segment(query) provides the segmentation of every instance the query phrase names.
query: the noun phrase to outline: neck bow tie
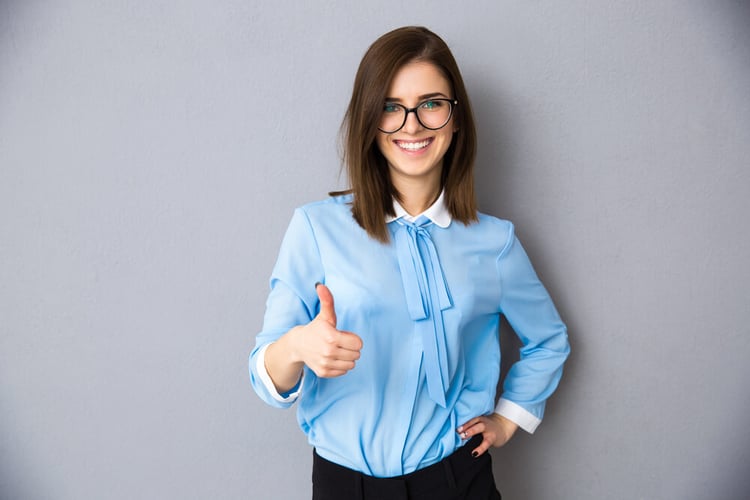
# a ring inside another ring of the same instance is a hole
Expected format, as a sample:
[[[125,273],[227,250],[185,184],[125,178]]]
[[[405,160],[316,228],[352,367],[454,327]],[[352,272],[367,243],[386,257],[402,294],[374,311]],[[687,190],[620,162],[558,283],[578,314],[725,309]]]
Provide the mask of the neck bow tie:
[[[446,407],[446,393],[449,387],[450,377],[448,365],[446,339],[442,311],[453,306],[435,246],[427,228],[433,223],[428,218],[421,216],[413,223],[400,219],[395,220],[400,225],[396,229],[394,237],[400,271],[410,317],[415,323],[416,333],[421,336],[429,397],[442,407]]]

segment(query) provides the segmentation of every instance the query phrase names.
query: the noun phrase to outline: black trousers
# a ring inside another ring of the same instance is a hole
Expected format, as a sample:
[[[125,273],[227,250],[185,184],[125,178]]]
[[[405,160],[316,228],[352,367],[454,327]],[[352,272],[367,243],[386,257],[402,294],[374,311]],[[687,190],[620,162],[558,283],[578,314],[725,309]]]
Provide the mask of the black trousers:
[[[501,500],[500,494],[497,490],[492,472],[492,463],[490,455],[486,453],[477,458],[471,457],[471,451],[478,446],[482,438],[481,435],[474,437],[465,445],[450,456],[440,462],[406,475],[392,478],[376,478],[362,474],[324,459],[314,452],[313,463],[313,500]]]

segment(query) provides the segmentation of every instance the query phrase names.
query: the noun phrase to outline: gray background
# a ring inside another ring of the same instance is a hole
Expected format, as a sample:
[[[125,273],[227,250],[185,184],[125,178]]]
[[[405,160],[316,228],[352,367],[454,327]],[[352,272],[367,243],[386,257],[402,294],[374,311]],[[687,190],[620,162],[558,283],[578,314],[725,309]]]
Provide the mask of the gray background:
[[[425,24],[440,33],[455,51],[473,100],[481,136],[477,172],[481,210],[513,220],[534,262],[569,325],[573,352],[559,391],[549,403],[547,417],[534,437],[520,432],[507,447],[493,451],[496,476],[506,499],[741,499],[750,491],[750,433],[747,428],[750,339],[750,240],[747,218],[750,213],[750,10],[747,3],[724,1],[482,1],[460,6],[455,1],[266,3],[243,1],[0,1],[0,496],[4,499],[307,499],[311,454],[293,414],[265,407],[251,391],[245,362],[261,323],[269,273],[292,209],[346,183],[339,173],[337,133],[360,57],[376,36],[403,24]]]

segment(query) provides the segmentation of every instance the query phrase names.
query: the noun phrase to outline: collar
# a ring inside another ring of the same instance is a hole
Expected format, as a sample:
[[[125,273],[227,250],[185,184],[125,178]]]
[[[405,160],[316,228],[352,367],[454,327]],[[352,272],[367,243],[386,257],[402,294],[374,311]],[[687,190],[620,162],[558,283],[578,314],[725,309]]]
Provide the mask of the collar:
[[[401,218],[410,222],[416,221],[420,216],[424,216],[441,228],[447,228],[450,224],[452,220],[452,216],[445,205],[444,200],[444,190],[434,203],[422,213],[415,216],[410,215],[394,197],[393,202],[395,217],[388,215],[385,222],[389,223]]]

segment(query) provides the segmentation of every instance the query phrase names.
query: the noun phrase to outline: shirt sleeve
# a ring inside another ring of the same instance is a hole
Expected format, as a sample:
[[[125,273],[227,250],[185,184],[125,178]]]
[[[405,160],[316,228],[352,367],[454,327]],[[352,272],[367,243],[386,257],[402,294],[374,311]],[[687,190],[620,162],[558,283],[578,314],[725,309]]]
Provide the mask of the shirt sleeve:
[[[519,360],[511,367],[504,381],[502,394],[495,411],[513,421],[529,433],[534,432],[542,419],[546,401],[556,388],[562,375],[562,366],[570,351],[566,329],[547,291],[538,278],[523,247],[516,237],[511,225],[508,243],[497,258],[497,269],[501,286],[501,310],[522,343]]]
[[[265,368],[264,359],[266,348],[295,326],[307,324],[315,317],[319,308],[319,302],[314,284],[325,281],[320,255],[311,224],[305,212],[301,209],[296,209],[281,245],[278,258],[271,275],[270,284],[270,291],[267,301],[262,330],[256,337],[256,344],[249,358],[249,369],[252,386],[261,399],[273,407],[289,408],[302,392],[302,381],[288,393],[278,394]],[[314,376],[305,369],[303,377]]]

